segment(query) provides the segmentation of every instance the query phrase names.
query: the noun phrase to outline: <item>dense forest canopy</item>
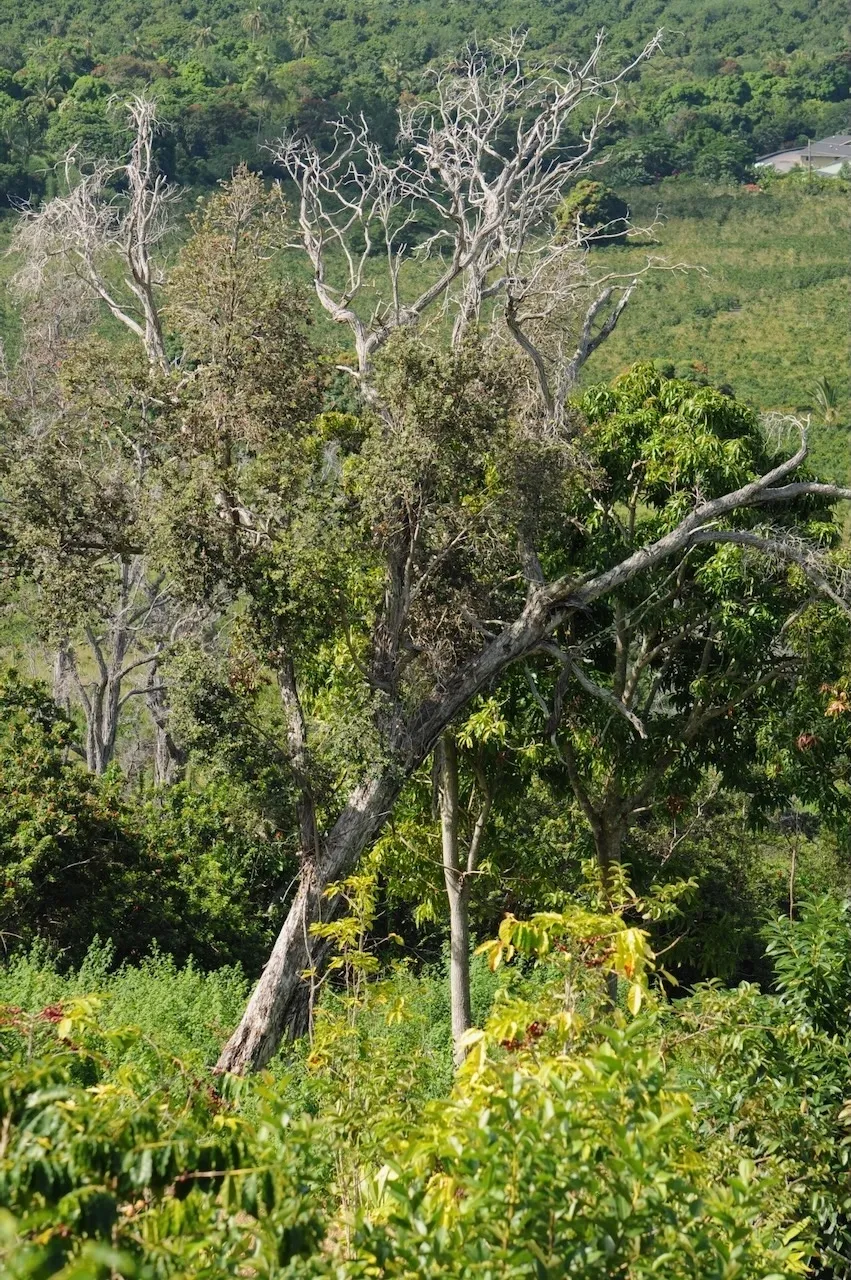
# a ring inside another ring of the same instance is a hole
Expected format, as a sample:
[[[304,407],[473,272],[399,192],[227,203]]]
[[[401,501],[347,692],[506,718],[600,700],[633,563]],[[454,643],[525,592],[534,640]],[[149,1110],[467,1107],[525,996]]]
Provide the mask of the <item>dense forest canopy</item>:
[[[47,9],[35,5],[8,19],[7,43],[54,37],[89,41],[104,54],[117,55],[135,41],[147,41],[157,52],[175,56],[185,53],[190,39],[202,24],[212,29],[212,40],[237,53],[266,32],[283,43],[287,38],[288,18],[305,25],[333,53],[348,60],[388,55],[398,43],[398,53],[414,66],[452,52],[475,32],[482,40],[515,29],[529,29],[535,50],[550,49],[561,54],[592,38],[602,26],[611,32],[618,53],[634,52],[644,44],[648,32],[660,26],[670,29],[671,55],[676,57],[703,54],[732,56],[805,52],[839,53],[847,34],[848,11],[836,0],[823,0],[805,9],[790,1],[741,3],[641,0],[627,8],[613,0],[587,6],[572,0],[531,1],[523,6],[503,0],[474,4],[460,0],[444,11],[428,2],[413,4],[391,2],[283,5],[274,1],[251,10],[233,0],[168,5],[160,0],[145,5],[113,0],[93,4],[83,0],[66,0]]]
[[[755,176],[754,157],[775,146],[848,127],[851,56],[840,6],[532,3],[312,5],[80,4],[4,17],[0,47],[0,181],[8,211],[0,431],[0,1270],[14,1280],[490,1280],[848,1280],[851,1275],[851,598],[846,376],[831,357],[847,343],[847,175]],[[742,347],[766,368],[764,383],[717,377],[722,344]]]
[[[226,175],[241,158],[269,167],[264,144],[286,128],[316,130],[341,112],[365,112],[376,130],[392,138],[397,101],[418,88],[423,71],[458,51],[467,40],[527,31],[529,48],[548,60],[579,56],[605,28],[611,65],[638,53],[657,27],[665,30],[662,50],[629,88],[630,107],[609,137],[612,176],[619,182],[641,182],[686,170],[707,178],[743,177],[757,155],[848,128],[850,72],[847,56],[847,14],[842,4],[819,3],[805,15],[793,4],[758,4],[640,4],[625,17],[618,4],[454,5],[355,4],[335,6],[186,6],[78,5],[38,7],[5,17],[0,25],[0,189],[7,199],[52,189],[51,167],[70,145],[87,157],[117,148],[121,126],[109,109],[111,95],[146,89],[157,98],[169,128],[160,145],[161,164],[182,183],[208,183]]]

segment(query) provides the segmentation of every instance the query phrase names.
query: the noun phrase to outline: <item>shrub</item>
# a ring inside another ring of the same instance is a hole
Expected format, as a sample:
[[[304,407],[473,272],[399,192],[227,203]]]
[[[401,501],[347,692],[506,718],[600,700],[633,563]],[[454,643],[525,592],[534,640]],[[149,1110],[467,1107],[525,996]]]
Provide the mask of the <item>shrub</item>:
[[[582,244],[599,244],[622,243],[627,236],[629,210],[628,205],[613,191],[603,183],[587,180],[578,181],[560,203],[555,212],[556,234],[558,238],[567,238],[578,228]]]

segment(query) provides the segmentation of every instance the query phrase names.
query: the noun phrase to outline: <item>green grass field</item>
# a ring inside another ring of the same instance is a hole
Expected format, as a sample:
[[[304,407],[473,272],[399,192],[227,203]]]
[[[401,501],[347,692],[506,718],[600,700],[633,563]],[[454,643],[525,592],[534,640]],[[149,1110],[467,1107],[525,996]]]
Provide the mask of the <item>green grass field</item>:
[[[586,381],[608,379],[639,357],[672,364],[680,375],[700,365],[714,383],[731,385],[736,395],[760,409],[812,415],[813,458],[824,475],[847,480],[849,472],[848,424],[851,420],[851,371],[849,367],[849,303],[851,299],[851,200],[839,187],[809,193],[804,186],[787,184],[757,195],[742,188],[714,189],[673,180],[656,188],[628,192],[636,224],[647,224],[659,204],[663,218],[652,246],[610,246],[594,252],[595,266],[601,271],[622,270],[652,255],[706,269],[682,272],[658,271],[641,285],[610,341],[588,362]],[[837,389],[837,423],[825,426],[813,396],[814,382],[823,375]]]

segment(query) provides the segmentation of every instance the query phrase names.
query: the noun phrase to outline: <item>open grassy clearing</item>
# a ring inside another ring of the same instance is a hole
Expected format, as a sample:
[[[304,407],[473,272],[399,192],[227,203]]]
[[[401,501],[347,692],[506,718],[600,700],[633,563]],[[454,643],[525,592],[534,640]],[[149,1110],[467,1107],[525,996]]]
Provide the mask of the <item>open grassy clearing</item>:
[[[761,409],[813,414],[814,459],[825,476],[846,479],[849,471],[847,424],[851,416],[851,378],[849,374],[849,304],[851,281],[851,203],[842,189],[810,193],[798,185],[756,194],[741,188],[709,188],[691,183],[671,182],[629,193],[636,223],[649,222],[658,203],[665,221],[656,234],[657,246],[610,246],[593,254],[600,269],[621,270],[647,258],[649,253],[706,269],[679,273],[660,272],[641,286],[612,338],[590,361],[585,376],[591,382],[610,378],[639,357],[674,365],[678,375],[698,368],[717,384],[730,384],[738,396]],[[826,377],[838,392],[837,423],[826,427],[816,407],[812,389],[818,377]]]

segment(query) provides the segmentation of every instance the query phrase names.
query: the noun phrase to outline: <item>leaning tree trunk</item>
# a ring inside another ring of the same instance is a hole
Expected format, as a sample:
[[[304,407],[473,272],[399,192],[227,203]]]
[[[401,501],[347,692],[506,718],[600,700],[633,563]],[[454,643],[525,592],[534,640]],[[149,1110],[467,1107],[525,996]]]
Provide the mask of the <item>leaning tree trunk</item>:
[[[450,913],[450,945],[449,968],[453,1057],[456,1068],[463,1064],[466,1054],[462,1041],[472,1024],[470,973],[469,881],[460,860],[458,831],[459,813],[459,795],[457,747],[450,732],[443,734],[438,752],[439,774],[439,800],[441,827],[443,868]]]
[[[480,654],[459,671],[440,697],[426,699],[408,721],[395,727],[396,742],[388,747],[385,767],[356,786],[340,816],[321,845],[318,857],[304,860],[299,890],[239,1025],[223,1049],[215,1071],[241,1073],[263,1067],[274,1054],[284,1034],[296,1035],[308,1025],[310,988],[302,976],[306,968],[320,967],[324,952],[310,938],[310,926],[333,913],[336,905],[323,896],[327,885],[352,873],[362,853],[382,830],[406,781],[427,757],[454,716],[502,670],[541,640],[552,605],[547,592],[532,593],[522,613]]]
[[[324,896],[327,885],[347,876],[366,847],[380,831],[407,776],[389,768],[358,786],[326,839],[320,859],[315,863],[304,863],[298,890],[266,965],[239,1024],[223,1050],[214,1070],[238,1074],[262,1068],[274,1055],[284,1035],[294,1036],[305,1032],[309,1024],[311,984],[304,972],[321,969],[327,947],[311,937],[310,926],[334,915],[343,905]]]

